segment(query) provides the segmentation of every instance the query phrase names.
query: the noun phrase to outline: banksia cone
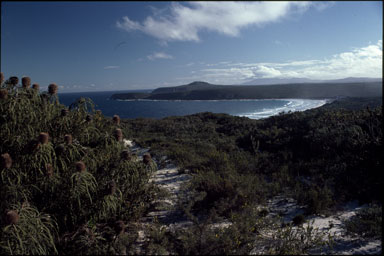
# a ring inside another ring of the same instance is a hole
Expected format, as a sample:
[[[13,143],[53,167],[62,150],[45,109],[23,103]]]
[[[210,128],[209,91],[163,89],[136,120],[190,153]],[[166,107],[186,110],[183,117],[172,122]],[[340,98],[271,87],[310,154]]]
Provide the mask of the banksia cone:
[[[151,161],[151,155],[149,153],[145,153],[143,156],[143,161],[146,165],[147,164]]]
[[[25,88],[30,88],[31,84],[31,80],[30,77],[23,77],[22,80],[22,87]]]
[[[11,168],[12,164],[12,160],[11,156],[7,153],[5,153],[1,155],[0,162],[0,169],[7,169]]]
[[[123,135],[121,129],[115,129],[114,134],[115,139],[120,142],[122,141],[123,137]]]
[[[8,91],[5,89],[0,89],[0,99],[7,99],[8,97]]]
[[[14,76],[9,78],[9,82],[14,86],[16,86],[17,85],[19,81],[18,77]]]
[[[48,143],[49,139],[49,134],[44,132],[41,132],[38,137],[38,139],[39,143],[43,144],[43,145],[47,143]]]
[[[121,157],[123,160],[130,160],[131,158],[131,154],[128,150],[124,150],[123,152],[122,150]]]
[[[117,125],[121,124],[120,123],[120,117],[118,115],[114,115],[113,118],[113,122]]]
[[[39,84],[33,84],[32,87],[34,90],[39,91],[40,88]]]
[[[79,161],[75,163],[76,167],[76,169],[78,172],[82,172],[85,171],[86,167],[85,163],[81,161]]]
[[[124,222],[125,221],[120,220],[118,221],[116,221],[115,224],[115,232],[119,234],[123,233],[125,230],[126,226]]]
[[[1,85],[4,81],[4,75],[2,71],[0,74],[0,83]]]
[[[62,117],[67,116],[67,115],[69,112],[69,110],[67,109],[62,109],[61,111],[61,115]]]
[[[61,155],[65,150],[65,146],[62,144],[61,144],[57,146],[56,151],[58,155]]]
[[[88,114],[86,117],[86,121],[89,122],[92,120],[92,116]]]
[[[9,210],[11,211],[7,211],[6,216],[6,221],[7,225],[16,224],[18,223],[20,217],[19,216],[17,212],[13,210]]]
[[[64,136],[64,139],[65,143],[69,145],[70,143],[71,145],[73,140],[72,135],[68,134]]]
[[[53,166],[51,164],[47,164],[46,167],[46,174],[48,177],[52,177],[53,175]]]
[[[117,188],[116,183],[113,179],[110,183],[109,181],[108,187],[109,193],[110,195],[114,195],[116,192],[116,186]]]
[[[58,85],[57,85],[54,83],[53,83],[49,85],[48,88],[48,93],[52,95],[57,94],[58,90]]]

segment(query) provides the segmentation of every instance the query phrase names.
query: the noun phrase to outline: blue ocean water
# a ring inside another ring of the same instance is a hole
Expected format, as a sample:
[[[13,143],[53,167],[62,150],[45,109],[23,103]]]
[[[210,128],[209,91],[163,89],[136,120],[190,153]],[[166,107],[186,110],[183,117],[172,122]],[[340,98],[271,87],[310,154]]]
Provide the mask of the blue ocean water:
[[[203,112],[224,113],[236,116],[244,116],[253,119],[260,119],[275,115],[281,112],[296,111],[303,111],[312,108],[318,107],[326,103],[327,100],[291,99],[275,99],[253,100],[215,100],[203,101],[197,100],[191,101],[179,100],[175,101],[159,100],[128,100],[126,101],[110,99],[111,95],[118,92],[111,91],[106,92],[94,92],[72,93],[65,93],[59,94],[60,103],[68,106],[79,98],[82,97],[90,98],[95,104],[95,108],[102,111],[103,114],[110,117],[116,114],[123,118],[154,118],[158,119],[170,116],[180,116],[193,114]]]

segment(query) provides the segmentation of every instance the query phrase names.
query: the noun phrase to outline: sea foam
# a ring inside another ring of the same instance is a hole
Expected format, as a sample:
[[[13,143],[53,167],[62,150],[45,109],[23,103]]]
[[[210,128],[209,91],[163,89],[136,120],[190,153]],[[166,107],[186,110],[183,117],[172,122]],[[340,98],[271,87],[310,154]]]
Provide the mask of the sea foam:
[[[250,112],[238,114],[238,116],[247,117],[251,119],[260,119],[265,118],[276,115],[282,112],[286,113],[289,112],[304,111],[310,109],[319,107],[327,103],[329,101],[325,99],[320,100],[304,99],[282,99],[280,100],[287,101],[289,102],[285,104],[284,105],[284,106],[276,108],[264,108],[260,111]],[[279,100],[281,99],[277,99],[275,100]]]

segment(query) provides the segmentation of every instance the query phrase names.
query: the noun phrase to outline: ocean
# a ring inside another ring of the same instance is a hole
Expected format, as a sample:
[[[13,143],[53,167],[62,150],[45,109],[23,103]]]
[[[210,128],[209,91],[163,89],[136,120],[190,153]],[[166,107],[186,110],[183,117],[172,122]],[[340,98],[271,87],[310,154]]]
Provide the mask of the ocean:
[[[101,110],[104,115],[111,117],[116,114],[123,118],[153,118],[158,119],[170,116],[180,116],[193,114],[203,112],[224,113],[236,116],[242,116],[254,119],[266,118],[284,112],[293,111],[302,111],[313,108],[319,107],[327,103],[326,99],[317,100],[307,99],[277,99],[247,100],[178,100],[174,101],[166,100],[116,100],[110,99],[111,95],[119,92],[113,91],[106,92],[93,92],[71,93],[63,93],[59,94],[59,102],[68,106],[79,98],[82,97],[90,98],[95,104],[95,110]]]

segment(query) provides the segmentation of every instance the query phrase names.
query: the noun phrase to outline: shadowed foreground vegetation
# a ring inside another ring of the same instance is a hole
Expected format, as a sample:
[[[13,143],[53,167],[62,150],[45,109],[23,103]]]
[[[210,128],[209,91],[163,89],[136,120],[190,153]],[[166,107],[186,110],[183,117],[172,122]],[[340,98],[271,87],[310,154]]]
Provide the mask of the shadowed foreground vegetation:
[[[369,108],[365,108],[366,100],[344,99],[309,111],[279,115],[263,120],[254,120],[222,114],[203,113],[181,117],[171,117],[160,120],[149,119],[121,120],[117,116],[112,119],[95,110],[91,100],[81,98],[68,107],[60,104],[57,95],[58,86],[52,83],[46,92],[40,93],[36,84],[31,86],[30,78],[23,78],[21,86],[16,76],[0,82],[0,172],[0,205],[1,213],[0,254],[134,254],[137,231],[135,223],[143,216],[160,193],[156,187],[147,181],[156,169],[156,163],[147,155],[142,162],[124,146],[123,138],[134,139],[141,147],[149,147],[161,167],[165,155],[179,165],[181,171],[189,170],[194,177],[185,189],[188,200],[180,206],[194,225],[184,229],[168,230],[155,221],[146,231],[150,237],[144,246],[145,253],[202,254],[248,254],[266,231],[273,230],[278,233],[268,243],[267,252],[273,254],[302,254],[326,242],[310,227],[281,227],[278,219],[265,218],[266,212],[257,207],[273,195],[283,194],[293,197],[308,208],[306,214],[331,212],[337,205],[356,198],[362,203],[374,203],[373,210],[360,214],[360,220],[368,221],[372,215],[375,223],[380,221],[377,204],[381,205],[382,165],[382,117],[381,98],[370,99]],[[350,231],[358,233],[362,228],[357,217],[349,226]],[[233,224],[226,227],[212,227],[212,223],[224,220]],[[369,228],[368,235],[375,236],[382,229]]]

